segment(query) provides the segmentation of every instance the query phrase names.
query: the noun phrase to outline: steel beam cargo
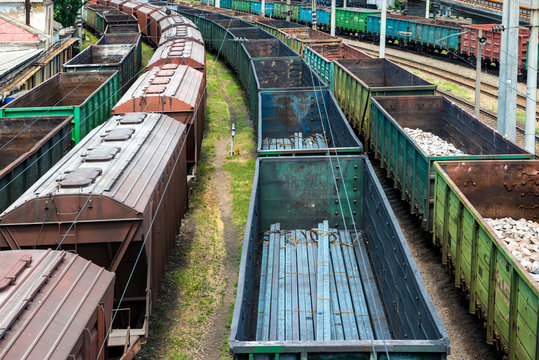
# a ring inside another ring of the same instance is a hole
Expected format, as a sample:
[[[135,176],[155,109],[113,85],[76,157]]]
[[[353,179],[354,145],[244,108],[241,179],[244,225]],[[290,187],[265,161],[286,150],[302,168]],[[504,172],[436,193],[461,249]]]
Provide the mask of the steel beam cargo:
[[[434,162],[448,160],[505,159],[532,159],[533,155],[489,127],[455,104],[440,96],[405,96],[401,97],[386,97],[374,98],[372,102],[372,118],[370,142],[370,148],[381,162],[381,166],[387,169],[387,174],[394,179],[396,187],[400,189],[402,199],[406,199],[410,204],[410,211],[418,216],[422,221],[422,227],[428,231],[432,231],[434,187]],[[437,156],[428,154],[403,128],[418,129],[429,132],[454,145],[466,154],[457,156]]]
[[[396,359],[445,359],[449,351],[449,338],[424,285],[416,265],[382,188],[367,157],[346,155],[341,156],[258,158],[243,246],[235,307],[231,323],[230,349],[236,359],[267,358],[367,359],[377,357]],[[358,322],[357,333],[346,334],[348,321]],[[346,302],[333,302],[338,294],[344,295]],[[342,270],[333,271],[336,265]]]
[[[138,66],[137,47],[128,43],[121,45],[91,45],[84,50],[65,64],[63,66],[65,72],[90,72],[117,71],[119,78],[120,96],[124,94],[127,90],[135,81],[139,73],[140,66]]]
[[[108,340],[106,336],[112,320],[114,289],[114,274],[77,255],[64,251],[54,251],[50,250],[20,250],[0,252],[0,270],[2,302],[0,306],[0,314],[2,333],[0,341],[0,359],[85,359],[104,360],[108,358],[106,348]],[[99,352],[103,345],[104,351]]]
[[[257,151],[260,156],[282,155],[329,154],[363,153],[363,146],[354,133],[332,94],[329,90],[294,90],[292,91],[259,92],[258,141]]]
[[[537,205],[539,161],[502,160],[435,162],[434,167],[435,186],[434,193],[434,243],[442,248],[442,262],[454,268],[454,285],[467,293],[469,312],[485,318],[487,343],[494,343],[507,354],[509,359],[520,359],[531,360],[539,358],[539,285],[520,261],[511,254],[511,250],[485,219],[511,217],[539,222],[539,213]]]
[[[365,59],[372,58],[371,56],[344,43],[339,43],[335,44],[314,44],[306,47],[304,53],[304,59],[329,86],[333,92],[334,84],[334,60],[347,59]]]
[[[67,153],[72,148],[71,131],[72,116],[46,117],[0,118],[0,213],[19,197]]]
[[[335,97],[354,128],[365,137],[365,146],[368,146],[370,134],[371,110],[371,96],[429,95],[434,95],[437,86],[425,80],[385,59],[374,59],[351,59],[335,60],[334,75],[334,85],[333,89]]]
[[[39,85],[20,97],[0,109],[0,118],[12,117],[49,116],[73,116],[72,125],[72,139],[76,144],[94,128],[104,122],[110,115],[110,111],[119,98],[119,77],[117,72],[101,72],[97,73],[85,72],[76,73],[60,73]]]
[[[165,114],[184,124],[191,125],[186,144],[186,156],[190,166],[195,165],[198,161],[205,123],[205,78],[204,74],[188,66],[172,64],[168,64],[161,67],[155,67],[139,77],[122,98],[117,103],[111,111],[115,114],[138,112],[152,112]]]
[[[46,249],[52,247],[75,253],[116,274],[115,294],[126,293],[109,337],[109,346],[129,346],[147,338],[151,305],[155,302],[168,259],[173,247],[187,203],[187,182],[185,148],[186,126],[166,115],[145,113],[132,113],[113,117],[102,126],[94,130],[0,216],[0,249]]]

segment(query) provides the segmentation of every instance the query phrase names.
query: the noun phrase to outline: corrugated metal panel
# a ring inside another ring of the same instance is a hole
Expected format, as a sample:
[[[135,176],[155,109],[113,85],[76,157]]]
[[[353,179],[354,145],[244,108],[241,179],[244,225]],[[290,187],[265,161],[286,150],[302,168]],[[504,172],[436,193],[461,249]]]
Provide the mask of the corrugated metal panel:
[[[184,39],[188,40],[195,41],[203,45],[204,41],[202,36],[200,32],[194,28],[183,25],[177,25],[163,32],[159,42],[159,47],[169,41],[180,39]]]
[[[148,69],[158,66],[162,66],[168,64],[173,64],[184,65],[195,68],[204,72],[205,64],[205,51],[204,46],[196,42],[180,39],[178,40],[170,41],[157,49],[147,65]]]
[[[176,15],[172,15],[174,16],[170,16],[163,19],[159,22],[160,28],[162,32],[167,30],[172,27],[178,25],[183,25],[192,27],[196,29],[197,29],[196,25],[190,20],[182,16]]]
[[[156,67],[139,77],[135,83],[120,100],[114,108],[112,113],[122,113],[139,111],[173,113],[184,112],[192,112],[198,103],[203,87],[203,74],[189,67],[180,65],[169,64],[162,67]]]
[[[111,320],[112,311],[114,274],[105,270],[78,256],[64,251],[38,250],[26,250],[22,251],[0,251],[0,330],[3,336],[0,340],[0,359],[52,359],[81,358],[85,354],[96,359]]]

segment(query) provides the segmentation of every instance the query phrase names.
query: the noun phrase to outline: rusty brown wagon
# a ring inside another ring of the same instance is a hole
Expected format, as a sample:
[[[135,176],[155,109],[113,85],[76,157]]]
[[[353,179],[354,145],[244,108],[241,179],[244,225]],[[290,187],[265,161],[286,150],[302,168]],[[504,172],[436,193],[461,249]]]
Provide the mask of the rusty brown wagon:
[[[126,337],[133,346],[148,335],[148,322],[152,301],[156,300],[157,294],[187,203],[186,159],[185,155],[186,129],[185,125],[165,115],[145,113],[132,113],[114,116],[103,125],[93,131],[5,211],[0,217],[0,249],[40,249],[52,247],[74,252],[98,265],[116,273],[115,300],[127,289],[109,339],[109,346],[125,347]],[[127,281],[132,273],[132,281]]]
[[[7,360],[23,359],[32,360],[60,359],[103,360],[107,358],[106,335],[112,319],[114,274],[75,254],[65,251],[55,251],[50,250],[21,250],[0,252],[0,358]]]
[[[112,113],[147,112],[155,112],[165,114],[185,124],[193,124],[189,131],[187,143],[187,159],[191,167],[197,163],[204,129],[205,118],[205,99],[204,95],[205,79],[201,72],[187,66],[172,64],[168,64],[161,67],[154,67],[141,76],[119,101],[113,109]]]

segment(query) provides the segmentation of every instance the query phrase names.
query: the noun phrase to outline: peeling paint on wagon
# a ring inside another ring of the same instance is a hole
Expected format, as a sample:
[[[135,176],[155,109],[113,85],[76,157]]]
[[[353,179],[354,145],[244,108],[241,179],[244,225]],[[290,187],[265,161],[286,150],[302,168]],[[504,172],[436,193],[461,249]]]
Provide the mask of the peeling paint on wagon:
[[[435,179],[434,202],[433,242],[442,248],[442,263],[451,265],[454,270],[454,285],[466,291],[470,312],[486,319],[486,338],[488,343],[494,343],[508,354],[510,359],[530,360],[539,358],[539,285],[529,274],[484,219],[508,217],[539,221],[538,195],[539,191],[539,160],[482,160],[477,161],[456,161],[438,162],[434,164],[434,175]]]

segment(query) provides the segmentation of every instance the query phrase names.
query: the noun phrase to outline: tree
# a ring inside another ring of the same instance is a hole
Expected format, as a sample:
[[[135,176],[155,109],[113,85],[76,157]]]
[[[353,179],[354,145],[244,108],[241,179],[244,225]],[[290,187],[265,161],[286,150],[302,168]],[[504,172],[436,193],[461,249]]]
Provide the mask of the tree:
[[[82,0],[54,0],[54,19],[59,22],[65,27],[74,26],[79,11],[82,5]]]

